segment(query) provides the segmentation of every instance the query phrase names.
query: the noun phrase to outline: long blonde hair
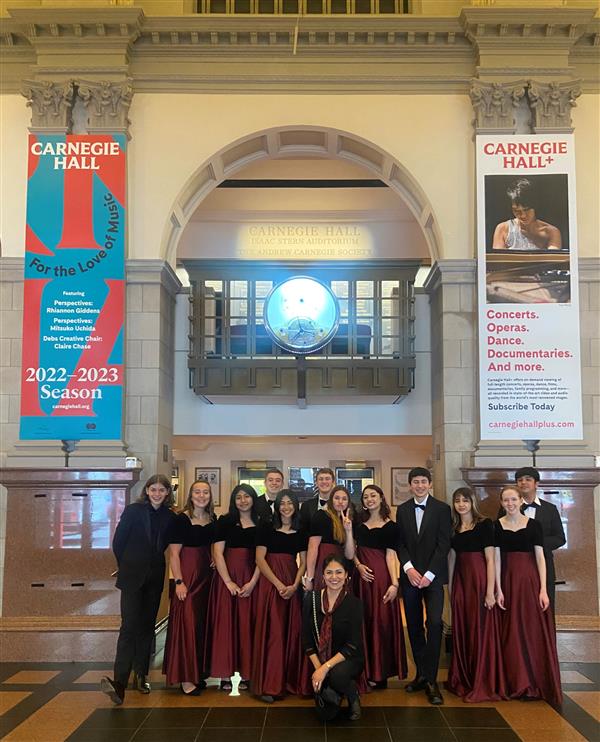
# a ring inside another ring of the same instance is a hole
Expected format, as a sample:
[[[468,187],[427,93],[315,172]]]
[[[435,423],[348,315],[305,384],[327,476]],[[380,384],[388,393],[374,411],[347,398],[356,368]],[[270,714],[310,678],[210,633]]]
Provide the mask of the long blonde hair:
[[[346,533],[340,516],[333,506],[333,496],[338,492],[344,492],[348,499],[348,510],[351,503],[349,491],[342,485],[337,485],[330,493],[325,509],[325,511],[331,520],[333,527],[333,537],[336,542],[340,544],[345,544],[346,538]]]
[[[196,479],[191,485],[189,489],[187,498],[181,512],[185,513],[192,519],[194,512],[194,505],[192,499],[192,493],[195,485],[200,483],[208,485],[209,493],[210,497],[209,502],[205,511],[211,520],[215,519],[213,498],[211,486],[209,482],[203,479]]]

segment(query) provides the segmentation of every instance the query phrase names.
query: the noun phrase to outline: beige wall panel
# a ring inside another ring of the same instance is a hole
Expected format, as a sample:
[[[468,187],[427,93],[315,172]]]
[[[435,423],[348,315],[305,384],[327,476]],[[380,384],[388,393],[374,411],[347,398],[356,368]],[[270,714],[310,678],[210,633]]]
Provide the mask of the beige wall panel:
[[[19,95],[1,95],[0,100],[0,225],[1,255],[6,256],[23,256],[24,246],[26,211],[27,162],[27,128],[30,122],[30,109],[26,107],[25,98]]]
[[[249,135],[279,127],[311,126],[335,129],[366,140],[395,158],[415,179],[427,196],[443,239],[444,258],[473,256],[472,226],[474,217],[473,148],[471,137],[472,108],[467,96],[421,95],[384,96],[254,95],[154,95],[138,94],[134,98],[130,113],[133,137],[129,163],[130,191],[130,258],[160,257],[160,242],[175,201],[189,179],[216,153]]]
[[[579,257],[594,257],[600,255],[600,95],[583,95],[577,101],[577,106],[573,109],[572,116],[575,129],[576,159],[578,236]]]

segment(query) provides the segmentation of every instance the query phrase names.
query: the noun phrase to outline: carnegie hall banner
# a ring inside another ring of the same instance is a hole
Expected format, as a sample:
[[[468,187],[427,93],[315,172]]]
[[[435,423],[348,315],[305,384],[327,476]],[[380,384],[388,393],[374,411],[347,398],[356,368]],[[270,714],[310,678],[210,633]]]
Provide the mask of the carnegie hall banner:
[[[121,135],[31,135],[29,139],[21,400],[21,439],[121,439],[122,433],[123,338],[125,277],[124,268],[126,178],[125,136]]]
[[[478,277],[480,396],[481,439],[582,439],[582,431],[574,149],[573,135],[548,134],[516,136],[477,136]]]

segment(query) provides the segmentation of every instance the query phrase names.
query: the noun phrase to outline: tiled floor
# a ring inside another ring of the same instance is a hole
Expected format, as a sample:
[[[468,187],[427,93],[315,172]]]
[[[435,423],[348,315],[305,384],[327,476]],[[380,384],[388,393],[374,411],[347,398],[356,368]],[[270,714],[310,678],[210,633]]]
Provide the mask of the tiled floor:
[[[317,721],[310,700],[291,697],[267,707],[247,693],[226,696],[212,684],[200,697],[186,698],[176,689],[166,689],[159,668],[152,671],[153,692],[145,696],[130,690],[123,706],[116,709],[98,689],[99,678],[111,670],[108,665],[96,663],[72,663],[6,664],[0,667],[0,732],[7,741],[34,742],[217,742],[502,742],[521,740],[525,742],[600,741],[600,663],[598,659],[599,634],[573,634],[559,636],[562,678],[565,700],[560,713],[542,702],[522,703],[515,701],[493,704],[467,704],[445,692],[445,705],[440,708],[429,707],[424,694],[406,695],[399,681],[391,682],[387,690],[374,692],[363,697],[363,718],[353,724],[343,717],[324,726]],[[160,650],[155,659],[155,667],[160,667]],[[442,668],[439,679],[444,679],[448,673]]]

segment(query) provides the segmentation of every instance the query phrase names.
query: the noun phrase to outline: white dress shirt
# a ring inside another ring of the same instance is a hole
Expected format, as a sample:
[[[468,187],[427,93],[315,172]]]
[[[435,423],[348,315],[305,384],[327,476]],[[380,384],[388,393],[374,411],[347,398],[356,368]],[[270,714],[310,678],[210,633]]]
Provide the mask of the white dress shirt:
[[[538,506],[537,508],[530,505],[525,505],[524,510],[523,508],[523,513],[530,518],[535,519],[536,515],[536,511],[541,505],[539,498],[536,493],[536,495],[533,502]]]
[[[423,517],[425,511],[420,508],[422,507],[415,507],[415,516],[417,532],[419,533]],[[429,494],[419,503],[414,497],[413,499],[414,505],[421,505],[426,507],[429,496]],[[431,583],[435,578],[435,574],[428,570],[424,575]],[[412,562],[408,561],[403,566],[404,573],[407,573],[409,569],[413,568]]]

